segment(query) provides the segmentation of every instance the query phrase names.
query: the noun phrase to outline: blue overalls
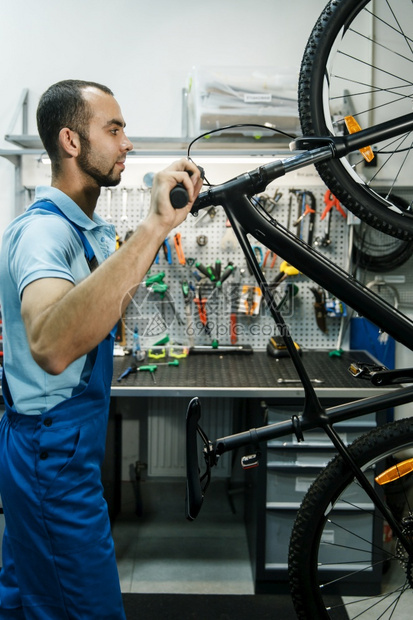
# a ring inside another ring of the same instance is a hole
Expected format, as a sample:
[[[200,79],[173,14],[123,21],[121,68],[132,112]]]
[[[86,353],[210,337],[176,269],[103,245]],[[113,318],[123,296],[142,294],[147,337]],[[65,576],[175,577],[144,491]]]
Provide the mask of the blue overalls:
[[[125,620],[109,517],[101,480],[101,466],[104,456],[113,362],[113,333],[109,335],[95,350],[96,356],[88,384],[83,391],[39,415],[21,415],[14,410],[5,374],[3,372],[3,394],[6,411],[0,423],[0,492],[3,502],[6,524],[3,542],[3,568],[0,573],[0,619],[51,620]]]

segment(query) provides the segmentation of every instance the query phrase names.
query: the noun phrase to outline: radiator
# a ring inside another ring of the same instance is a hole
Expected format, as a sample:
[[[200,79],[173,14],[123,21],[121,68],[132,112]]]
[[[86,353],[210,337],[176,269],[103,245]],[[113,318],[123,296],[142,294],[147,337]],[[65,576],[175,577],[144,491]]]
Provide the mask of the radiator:
[[[185,398],[150,398],[148,414],[148,476],[179,477],[186,475],[185,460],[185,427],[186,411],[189,400]],[[232,419],[233,403],[232,399],[206,398],[201,401],[202,412],[201,426],[211,440],[230,434],[232,430]],[[213,477],[229,477],[231,472],[231,454],[227,453],[222,456],[213,471]]]

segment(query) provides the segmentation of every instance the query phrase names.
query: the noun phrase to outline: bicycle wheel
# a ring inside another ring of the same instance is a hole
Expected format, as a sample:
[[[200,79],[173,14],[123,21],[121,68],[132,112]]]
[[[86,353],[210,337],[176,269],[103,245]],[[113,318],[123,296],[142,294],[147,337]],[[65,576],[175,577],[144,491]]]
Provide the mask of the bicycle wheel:
[[[412,112],[412,85],[413,35],[407,31],[413,22],[413,3],[409,0],[331,0],[318,19],[306,46],[300,70],[298,95],[301,126],[304,135],[342,135],[348,132],[343,118],[349,115],[355,117],[361,129]],[[317,169],[324,182],[346,207],[370,225],[390,235],[406,240],[413,239],[413,226],[411,172],[413,158],[411,133],[373,146],[375,157],[369,166],[358,151],[340,159],[318,164]],[[409,205],[409,211],[404,211],[391,201],[390,192],[404,195]],[[380,196],[379,192],[385,192],[385,197]]]
[[[317,478],[308,492],[297,515],[290,542],[289,563],[291,590],[296,611],[299,619],[374,618],[400,620],[410,617],[413,600],[413,557],[407,557],[396,538],[391,538],[388,528],[365,492],[356,482],[341,457],[337,455]],[[373,478],[394,463],[412,456],[410,450],[413,446],[413,419],[405,419],[378,428],[363,436],[351,445],[351,455],[369,478]],[[409,539],[413,537],[413,472],[381,487],[385,501]]]

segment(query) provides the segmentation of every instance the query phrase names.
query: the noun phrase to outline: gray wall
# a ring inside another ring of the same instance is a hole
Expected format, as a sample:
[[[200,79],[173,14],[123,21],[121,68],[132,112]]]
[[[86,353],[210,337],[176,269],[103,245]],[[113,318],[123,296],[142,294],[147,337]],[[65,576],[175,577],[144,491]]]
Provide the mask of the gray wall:
[[[193,66],[236,66],[288,68],[297,75],[303,48],[313,25],[326,0],[291,0],[287,3],[281,0],[169,0],[68,0],[0,0],[1,15],[0,26],[0,148],[7,148],[4,138],[14,114],[22,89],[30,89],[30,132],[35,132],[35,110],[39,96],[51,84],[65,78],[89,79],[107,84],[114,92],[121,105],[129,134],[137,136],[181,136],[181,94]],[[13,165],[0,157],[0,236],[14,214]]]

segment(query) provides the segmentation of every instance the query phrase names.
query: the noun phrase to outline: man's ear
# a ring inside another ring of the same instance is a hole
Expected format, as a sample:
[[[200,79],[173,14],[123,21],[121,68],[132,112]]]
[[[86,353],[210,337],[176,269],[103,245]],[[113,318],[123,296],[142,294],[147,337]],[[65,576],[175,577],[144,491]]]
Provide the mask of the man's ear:
[[[80,139],[78,133],[66,127],[60,130],[59,135],[59,144],[61,148],[68,157],[75,157],[79,154],[80,150]]]

